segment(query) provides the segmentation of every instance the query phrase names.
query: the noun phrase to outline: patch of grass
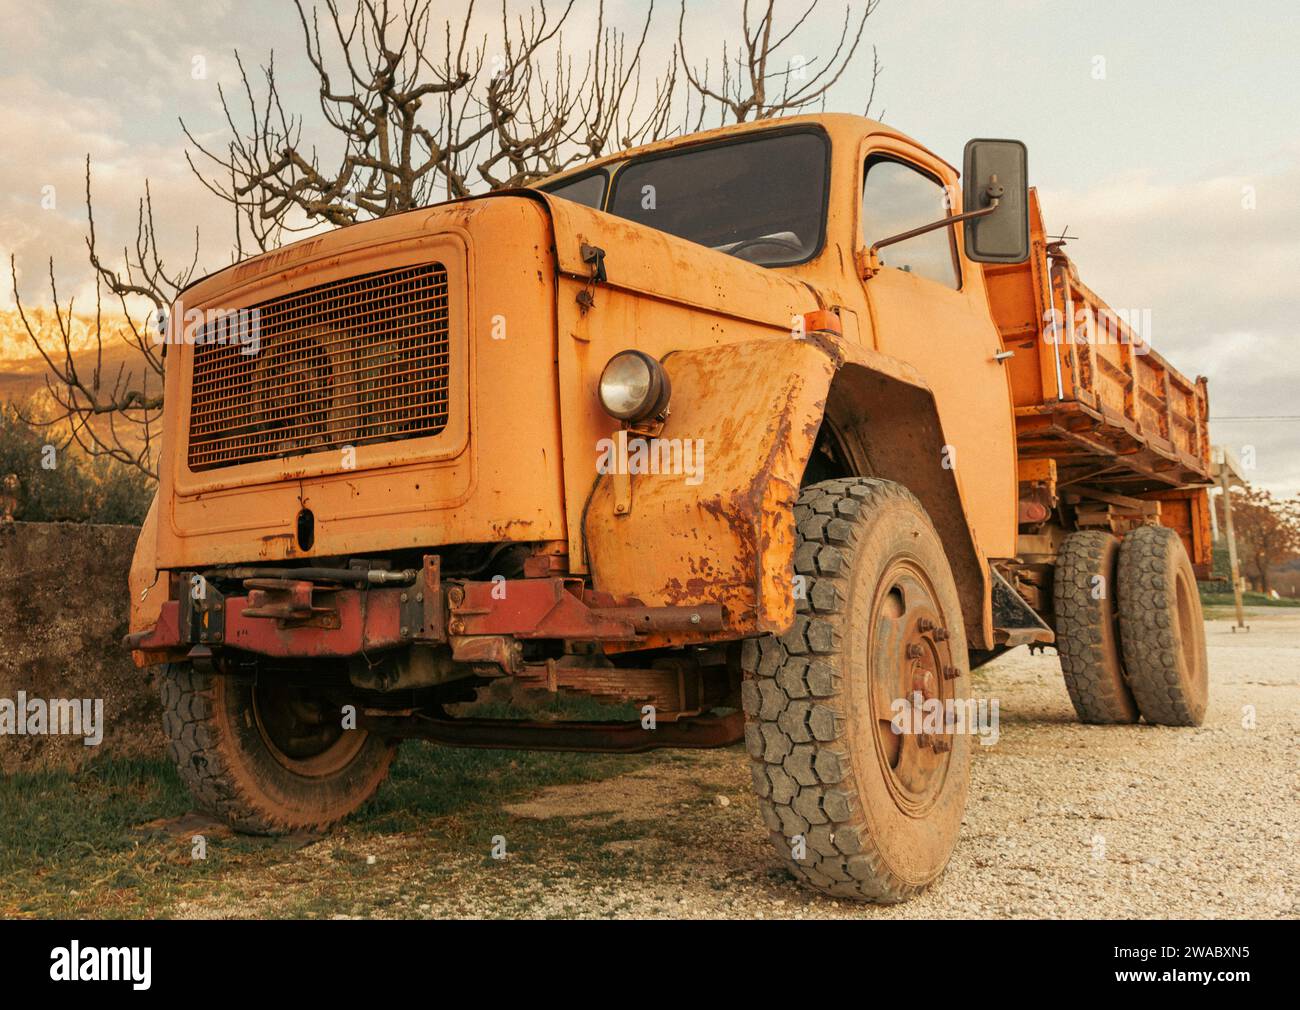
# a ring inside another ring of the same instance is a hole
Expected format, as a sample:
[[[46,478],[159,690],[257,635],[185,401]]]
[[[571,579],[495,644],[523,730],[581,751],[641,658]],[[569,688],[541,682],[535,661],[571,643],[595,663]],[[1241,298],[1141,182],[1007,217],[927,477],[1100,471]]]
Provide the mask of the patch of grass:
[[[1287,607],[1300,607],[1300,598],[1283,597],[1274,599],[1262,593],[1256,592],[1246,592],[1242,594],[1243,605],[1254,606]],[[1219,608],[1236,606],[1232,592],[1216,593],[1208,592],[1201,590],[1200,595],[1201,602],[1203,607],[1214,607]]]
[[[0,782],[0,916],[121,917],[153,915],[182,882],[219,874],[227,858],[237,858],[249,845],[237,842],[212,850],[207,860],[192,860],[189,843],[136,832],[136,826],[158,818],[179,816],[191,808],[188,794],[168,762],[104,760],[75,775],[55,772],[15,774]]]
[[[278,882],[297,875],[298,854],[274,840],[238,836],[209,841],[206,859],[192,860],[189,840],[139,832],[135,828],[154,819],[178,817],[193,808],[187,791],[167,761],[103,761],[77,774],[49,773],[14,775],[0,781],[0,917],[166,917],[179,902],[223,892],[231,895],[230,907],[239,915],[240,897],[273,894]],[[548,846],[553,827],[518,821],[501,811],[502,805],[548,786],[595,781],[643,767],[648,757],[459,749],[408,740],[402,747],[389,779],[374,799],[347,821],[321,884],[276,906],[275,915],[315,917],[341,911],[359,914],[383,910],[396,899],[387,888],[372,889],[386,871],[365,862],[366,841],[406,833],[421,834],[429,843],[427,877],[440,875],[438,850],[450,839],[461,850],[466,839],[482,836],[485,857],[493,834],[503,831],[525,865]]]
[[[131,827],[158,817],[179,815],[189,809],[189,796],[169,761],[106,761],[97,763],[77,776],[59,772],[19,773],[0,779],[0,867],[0,876],[6,877],[38,864],[51,873],[68,862],[83,859],[87,853],[103,855],[131,847],[134,842]]]
[[[548,786],[594,781],[631,771],[644,765],[643,756],[534,752],[441,747],[418,741],[408,741],[402,748],[383,789],[352,822],[358,829],[382,832],[407,830],[429,819],[498,809],[504,803]]]

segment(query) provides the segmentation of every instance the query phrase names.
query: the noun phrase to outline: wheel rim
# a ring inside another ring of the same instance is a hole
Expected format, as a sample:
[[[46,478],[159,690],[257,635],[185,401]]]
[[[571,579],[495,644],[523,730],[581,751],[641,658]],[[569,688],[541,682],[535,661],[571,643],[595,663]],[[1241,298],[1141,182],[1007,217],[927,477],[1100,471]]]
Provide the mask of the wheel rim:
[[[923,817],[940,797],[951,761],[954,739],[944,714],[955,695],[957,666],[952,659],[951,642],[932,584],[922,568],[908,558],[894,561],[878,584],[869,625],[868,660],[870,664],[871,703],[877,756],[887,785],[897,807],[910,816]],[[914,719],[924,724],[925,713],[936,701],[940,707],[938,733],[914,732]],[[907,701],[902,711],[906,733],[894,732],[900,699]]]
[[[1201,651],[1198,647],[1200,630],[1203,623],[1200,617],[1196,592],[1185,572],[1179,571],[1175,578],[1175,596],[1176,618],[1180,645],[1191,684],[1199,688],[1207,679]]]
[[[252,689],[252,706],[256,727],[269,752],[284,768],[306,777],[322,777],[338,772],[349,764],[365,743],[365,731],[343,729],[339,705],[331,703],[322,695],[309,689],[272,682],[254,685]]]

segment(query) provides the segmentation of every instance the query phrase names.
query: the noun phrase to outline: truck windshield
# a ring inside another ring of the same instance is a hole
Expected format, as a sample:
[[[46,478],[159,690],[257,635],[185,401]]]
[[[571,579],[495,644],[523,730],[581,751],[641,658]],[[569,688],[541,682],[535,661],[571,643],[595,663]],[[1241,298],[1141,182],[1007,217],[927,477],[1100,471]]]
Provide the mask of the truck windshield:
[[[606,211],[757,264],[768,266],[789,265],[809,260],[822,246],[826,205],[828,141],[820,132],[801,131],[778,133],[655,155],[628,164],[616,174]]]

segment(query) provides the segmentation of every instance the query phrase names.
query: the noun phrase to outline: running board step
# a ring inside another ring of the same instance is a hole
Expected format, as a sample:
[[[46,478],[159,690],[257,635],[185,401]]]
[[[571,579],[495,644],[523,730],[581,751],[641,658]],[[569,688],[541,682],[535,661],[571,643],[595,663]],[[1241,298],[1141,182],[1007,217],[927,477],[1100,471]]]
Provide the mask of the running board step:
[[[1009,648],[1033,643],[1044,644],[1054,643],[1055,634],[1020,595],[994,567],[990,566],[990,573],[992,577],[992,611],[995,641]]]

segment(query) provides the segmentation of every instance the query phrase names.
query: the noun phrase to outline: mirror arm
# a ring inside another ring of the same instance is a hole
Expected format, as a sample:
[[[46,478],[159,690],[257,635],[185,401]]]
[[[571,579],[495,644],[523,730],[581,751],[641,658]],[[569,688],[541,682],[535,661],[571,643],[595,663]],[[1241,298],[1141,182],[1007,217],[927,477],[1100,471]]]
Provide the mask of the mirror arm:
[[[1000,203],[997,197],[991,199],[989,205],[979,210],[967,212],[935,221],[927,224],[877,241],[869,249],[866,254],[865,276],[869,278],[879,271],[880,267],[878,252],[881,248],[907,240],[956,223],[983,217],[995,211]]]

